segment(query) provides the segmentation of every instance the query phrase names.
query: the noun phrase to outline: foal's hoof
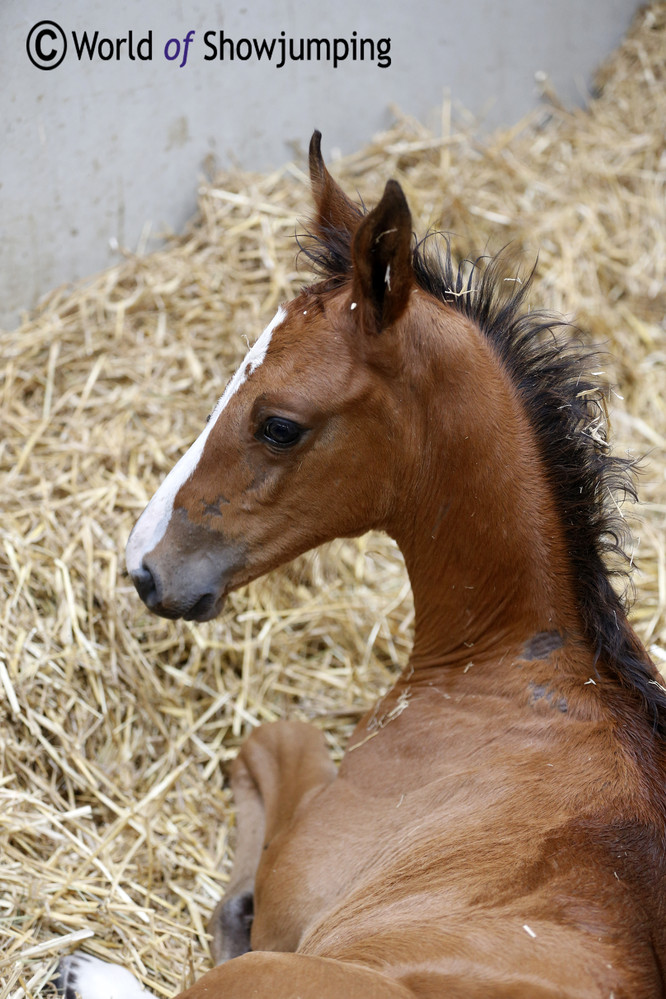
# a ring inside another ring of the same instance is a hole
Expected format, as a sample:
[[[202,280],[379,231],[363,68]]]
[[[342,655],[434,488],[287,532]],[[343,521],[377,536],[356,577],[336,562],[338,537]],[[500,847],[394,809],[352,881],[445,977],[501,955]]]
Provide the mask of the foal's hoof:
[[[137,979],[124,967],[106,962],[87,954],[78,952],[61,958],[53,983],[59,995],[66,999],[151,999],[151,993],[143,989]]]
[[[251,951],[250,936],[254,913],[254,896],[252,891],[243,891],[224,898],[215,909],[209,925],[209,931],[212,936],[211,950],[214,963],[218,965]]]

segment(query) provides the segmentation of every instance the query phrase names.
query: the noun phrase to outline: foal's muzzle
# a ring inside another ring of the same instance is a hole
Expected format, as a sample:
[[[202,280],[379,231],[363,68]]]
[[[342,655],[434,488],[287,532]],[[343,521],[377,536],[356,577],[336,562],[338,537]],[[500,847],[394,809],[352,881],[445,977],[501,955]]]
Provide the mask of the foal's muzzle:
[[[165,577],[149,560],[142,560],[141,566],[131,572],[131,577],[139,595],[148,608],[154,613],[170,619],[183,618],[187,620],[206,621],[218,615],[222,609],[225,595],[225,576],[208,560],[201,562],[188,573],[186,565],[168,573],[168,577],[176,582],[178,588],[172,589],[165,584]]]

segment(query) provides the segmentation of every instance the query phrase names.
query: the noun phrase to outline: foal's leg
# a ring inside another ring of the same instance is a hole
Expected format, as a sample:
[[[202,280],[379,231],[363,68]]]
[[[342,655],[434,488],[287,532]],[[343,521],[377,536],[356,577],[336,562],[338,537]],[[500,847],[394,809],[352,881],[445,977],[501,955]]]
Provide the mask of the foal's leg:
[[[231,766],[230,781],[237,812],[235,855],[229,883],[224,896],[217,905],[209,923],[209,931],[212,937],[211,952],[215,964],[220,964],[250,950],[250,934],[253,916],[254,880],[263,845],[265,825],[265,815],[261,794],[240,754]]]
[[[235,857],[227,892],[212,914],[209,929],[212,936],[211,952],[216,965],[250,951],[250,934],[254,909],[254,886],[256,873],[265,843],[270,841],[292,817],[305,795],[324,787],[335,777],[336,769],[328,754],[322,733],[313,726],[298,722],[278,722],[256,729],[243,745],[231,769],[231,785],[237,808],[237,831]]]
[[[251,996],[257,999],[361,999],[415,999],[415,993],[404,985],[371,968],[331,959],[293,953],[253,952],[240,957],[235,961],[214,968],[178,997],[178,999],[247,999]]]
[[[415,999],[415,994],[405,986],[370,968],[334,960],[291,953],[253,952],[215,968],[180,995],[178,999],[293,999]],[[153,993],[143,989],[138,980],[124,968],[80,952],[62,959],[55,985],[61,999],[155,999]],[[520,993],[521,999],[554,999],[540,994]],[[497,994],[484,991],[473,996]],[[435,993],[439,996],[449,994],[445,991]],[[510,993],[512,999],[517,999],[518,994]],[[457,990],[456,995],[464,994]]]

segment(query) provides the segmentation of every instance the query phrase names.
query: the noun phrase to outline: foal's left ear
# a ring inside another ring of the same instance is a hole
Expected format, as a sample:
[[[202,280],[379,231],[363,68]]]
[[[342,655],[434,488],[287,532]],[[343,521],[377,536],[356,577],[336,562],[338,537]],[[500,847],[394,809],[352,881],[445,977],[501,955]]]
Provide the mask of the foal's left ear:
[[[352,244],[353,296],[360,311],[359,318],[367,332],[378,333],[399,319],[407,305],[411,288],[414,281],[411,250],[412,230],[411,214],[402,189],[396,181],[388,180],[381,201],[363,220],[355,233]]]
[[[321,133],[315,129],[310,142],[309,153],[309,165],[311,184],[315,206],[315,215],[312,221],[315,234],[326,239],[331,233],[340,232],[349,234],[354,231],[362,215],[361,209],[351,201],[331,176],[325,165],[321,152]]]

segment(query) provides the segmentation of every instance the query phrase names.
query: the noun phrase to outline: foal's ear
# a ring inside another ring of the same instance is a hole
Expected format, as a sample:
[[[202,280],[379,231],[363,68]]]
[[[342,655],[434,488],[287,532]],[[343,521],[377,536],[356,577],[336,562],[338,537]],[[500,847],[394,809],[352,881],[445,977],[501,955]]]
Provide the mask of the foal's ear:
[[[311,184],[315,206],[315,214],[312,221],[315,235],[324,237],[332,231],[342,231],[349,234],[355,230],[362,215],[361,209],[352,202],[333,179],[325,166],[321,153],[321,133],[315,129],[310,142],[309,151],[309,165]]]
[[[388,180],[381,201],[363,220],[355,233],[352,245],[353,295],[360,311],[360,319],[367,331],[377,333],[397,320],[406,308],[413,279],[411,242],[412,236],[412,223],[410,210],[401,187],[395,180]]]

